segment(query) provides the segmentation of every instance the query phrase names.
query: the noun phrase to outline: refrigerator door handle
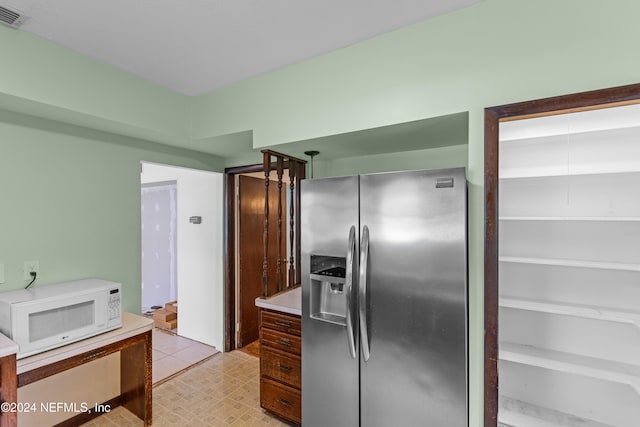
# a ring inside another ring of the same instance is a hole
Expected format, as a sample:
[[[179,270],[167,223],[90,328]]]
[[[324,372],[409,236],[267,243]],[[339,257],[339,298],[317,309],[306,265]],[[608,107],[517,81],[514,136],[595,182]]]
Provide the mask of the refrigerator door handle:
[[[362,232],[360,260],[359,283],[359,310],[360,332],[363,356],[365,362],[369,360],[370,354],[369,341],[367,325],[368,316],[367,309],[367,268],[369,249],[369,230],[366,224],[363,228]]]
[[[356,357],[355,339],[354,334],[352,312],[352,296],[353,274],[353,259],[356,248],[355,226],[351,226],[349,234],[347,258],[346,259],[345,289],[346,297],[346,322],[348,342],[350,354],[354,360]]]

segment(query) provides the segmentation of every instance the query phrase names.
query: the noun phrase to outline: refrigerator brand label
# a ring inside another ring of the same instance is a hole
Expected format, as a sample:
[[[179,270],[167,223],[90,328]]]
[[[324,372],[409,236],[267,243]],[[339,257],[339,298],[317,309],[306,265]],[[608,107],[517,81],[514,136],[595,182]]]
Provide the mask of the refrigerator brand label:
[[[450,188],[454,187],[454,178],[452,177],[448,177],[446,178],[436,178],[436,188]]]

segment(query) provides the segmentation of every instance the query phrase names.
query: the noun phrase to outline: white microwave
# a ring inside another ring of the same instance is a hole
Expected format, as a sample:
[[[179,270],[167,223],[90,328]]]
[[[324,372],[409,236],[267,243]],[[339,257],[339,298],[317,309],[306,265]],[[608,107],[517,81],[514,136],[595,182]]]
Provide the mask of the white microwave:
[[[19,346],[17,355],[18,359],[87,338],[122,326],[121,293],[121,284],[101,279],[85,279],[76,281],[43,286],[34,288],[0,292],[0,331]]]

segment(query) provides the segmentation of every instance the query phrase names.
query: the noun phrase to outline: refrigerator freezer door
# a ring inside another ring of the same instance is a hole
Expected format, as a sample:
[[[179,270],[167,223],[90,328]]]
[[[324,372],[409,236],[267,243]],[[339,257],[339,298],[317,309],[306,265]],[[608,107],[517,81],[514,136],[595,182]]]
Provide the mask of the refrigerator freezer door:
[[[464,168],[457,169],[366,175],[360,176],[360,226],[369,228],[369,250],[366,277],[366,306],[370,357],[366,362],[361,353],[361,426],[400,426],[463,427],[467,426],[467,303],[466,218],[466,182]]]
[[[358,250],[358,176],[340,178],[301,180],[301,257],[302,279],[302,417],[304,427],[346,426],[359,427],[358,363],[359,355],[352,357],[353,343],[357,339],[357,281],[353,279],[353,286],[349,287],[349,277],[357,278]],[[352,330],[354,335],[350,336],[348,326],[355,326]],[[354,233],[350,243],[350,230],[354,226]],[[353,305],[347,309],[347,301]],[[351,272],[348,262],[352,260]],[[348,314],[353,317],[347,322]],[[353,252],[349,258],[349,249]]]

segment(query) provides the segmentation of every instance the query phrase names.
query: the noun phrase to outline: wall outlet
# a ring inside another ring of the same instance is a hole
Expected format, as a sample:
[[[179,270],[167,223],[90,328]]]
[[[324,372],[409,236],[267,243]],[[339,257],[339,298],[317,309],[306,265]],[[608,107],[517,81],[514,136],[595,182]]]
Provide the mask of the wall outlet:
[[[24,262],[23,273],[23,279],[26,281],[30,281],[33,279],[31,275],[31,272],[35,272],[39,278],[40,273],[39,272],[39,261],[35,260],[33,261],[26,261]]]

